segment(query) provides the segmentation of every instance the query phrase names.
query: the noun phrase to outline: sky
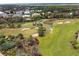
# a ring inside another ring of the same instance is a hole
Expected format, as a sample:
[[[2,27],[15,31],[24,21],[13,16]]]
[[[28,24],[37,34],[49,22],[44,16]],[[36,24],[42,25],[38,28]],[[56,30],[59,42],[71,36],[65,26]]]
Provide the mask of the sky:
[[[77,0],[0,0],[0,4],[11,4],[14,3],[12,4],[17,3],[78,3],[79,1]]]

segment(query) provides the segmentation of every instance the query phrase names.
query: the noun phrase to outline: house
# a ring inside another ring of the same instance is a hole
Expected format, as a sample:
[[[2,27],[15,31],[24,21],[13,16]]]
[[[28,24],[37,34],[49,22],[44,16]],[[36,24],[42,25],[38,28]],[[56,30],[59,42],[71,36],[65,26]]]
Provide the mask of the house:
[[[18,14],[22,15],[23,13],[23,11],[16,11],[15,15],[16,14]]]
[[[42,10],[37,10],[37,12],[42,12]]]
[[[5,12],[0,11],[0,17],[8,17],[8,14],[4,13]]]
[[[40,13],[34,13],[33,12],[32,17],[35,16],[40,16]]]
[[[30,10],[31,13],[34,13],[34,10]]]
[[[22,17],[23,13],[23,11],[19,10],[21,11],[16,11],[15,14],[14,13],[12,17]]]
[[[24,14],[21,16],[25,18],[30,18],[31,16],[31,12],[28,10],[24,11]]]
[[[47,13],[49,14],[53,12],[48,11]]]
[[[44,11],[43,13],[42,11],[42,15],[45,15]]]
[[[69,15],[72,16],[73,14],[73,12],[70,12]]]
[[[55,13],[56,13],[60,12],[57,10],[52,11]]]
[[[22,17],[22,15],[20,14],[15,14],[11,17]]]
[[[31,21],[33,19],[29,18],[25,18],[26,21]]]
[[[24,14],[30,14],[30,10],[26,10],[25,9]]]
[[[22,15],[22,17],[26,18],[30,18],[32,16],[28,15]]]
[[[75,12],[75,15],[79,15],[79,10],[78,8]]]
[[[3,12],[6,12],[4,13],[10,14],[10,10],[7,10]]]

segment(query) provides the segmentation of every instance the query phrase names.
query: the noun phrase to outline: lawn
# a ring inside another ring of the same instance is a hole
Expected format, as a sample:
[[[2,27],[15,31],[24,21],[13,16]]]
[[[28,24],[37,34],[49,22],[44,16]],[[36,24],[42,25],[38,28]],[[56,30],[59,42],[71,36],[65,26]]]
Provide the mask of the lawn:
[[[70,43],[71,40],[74,39],[74,34],[78,29],[79,31],[79,22],[74,23],[76,22],[74,22],[69,24],[65,24],[61,25],[63,24],[59,25],[54,25],[53,32],[52,34],[48,34],[44,37],[38,39],[40,39],[40,49],[41,53],[45,56],[77,56],[78,55],[79,57],[79,49],[76,50],[72,48],[72,47]]]

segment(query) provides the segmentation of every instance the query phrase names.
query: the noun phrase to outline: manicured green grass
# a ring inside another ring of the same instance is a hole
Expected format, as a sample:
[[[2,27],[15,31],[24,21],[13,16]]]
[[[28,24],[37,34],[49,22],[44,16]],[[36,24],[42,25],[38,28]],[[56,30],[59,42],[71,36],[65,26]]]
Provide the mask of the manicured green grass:
[[[41,37],[40,40],[40,50],[42,54],[46,56],[46,55],[49,56],[74,56],[72,55],[76,56],[79,55],[79,49],[76,50],[72,48],[71,44],[70,43],[71,40],[74,39],[74,34],[78,29],[79,31],[79,22],[75,22],[77,23],[64,24],[60,25],[54,25],[54,28],[52,29],[54,29],[52,34],[48,34],[44,37]]]

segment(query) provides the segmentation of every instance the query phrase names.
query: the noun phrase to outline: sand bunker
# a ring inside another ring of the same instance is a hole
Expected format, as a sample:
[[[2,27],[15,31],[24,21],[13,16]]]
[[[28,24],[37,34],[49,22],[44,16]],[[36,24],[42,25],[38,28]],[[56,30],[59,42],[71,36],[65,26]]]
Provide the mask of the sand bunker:
[[[0,56],[5,56],[1,53],[0,51]]]
[[[56,24],[63,24],[63,22],[59,22]]]
[[[67,21],[64,23],[71,23],[71,21]]]
[[[38,33],[34,33],[33,35],[32,33],[32,37],[38,37],[40,35]]]
[[[22,31],[29,30],[31,28],[23,28]]]
[[[35,29],[38,29],[38,27],[35,27]]]

